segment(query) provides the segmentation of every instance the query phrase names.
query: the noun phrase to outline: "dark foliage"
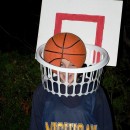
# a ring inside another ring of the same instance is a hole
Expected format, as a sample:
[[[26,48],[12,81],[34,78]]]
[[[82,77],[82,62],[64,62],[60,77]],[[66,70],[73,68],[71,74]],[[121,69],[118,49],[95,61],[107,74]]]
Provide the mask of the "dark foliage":
[[[40,79],[39,64],[35,64],[37,63],[35,59],[34,60],[34,55],[21,55],[16,52],[11,52],[13,53],[0,53],[0,62],[1,60],[0,67],[0,76],[1,74],[0,82],[1,86],[0,87],[0,129],[3,130],[25,130],[29,127],[30,115],[31,105],[32,95],[34,90],[38,83],[40,83]]]

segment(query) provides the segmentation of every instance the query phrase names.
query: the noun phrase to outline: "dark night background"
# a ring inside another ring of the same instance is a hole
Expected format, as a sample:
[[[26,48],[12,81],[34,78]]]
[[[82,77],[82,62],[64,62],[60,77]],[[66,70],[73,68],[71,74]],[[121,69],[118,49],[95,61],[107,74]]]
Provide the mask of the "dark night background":
[[[39,23],[40,13],[41,5],[41,1],[28,0],[26,0],[21,1],[4,1],[4,3],[0,4],[2,10],[0,13],[0,39],[1,43],[0,45],[3,52],[15,50],[19,50],[18,51],[24,53],[34,53],[37,40],[37,36]]]
[[[40,16],[41,4],[41,0],[36,2],[37,1],[31,0],[26,0],[26,2],[22,1],[16,1],[12,0],[14,1],[5,1],[4,3],[0,4],[2,11],[1,9],[0,16],[0,38],[1,44],[0,48],[3,52],[8,51],[17,50],[20,52],[30,52],[34,53],[37,40],[38,29]],[[130,38],[129,34],[130,28],[130,2],[127,0],[128,1],[124,1],[123,13],[122,18],[122,26],[120,35],[120,39],[123,40],[127,40],[123,38],[124,30],[125,32],[125,36],[127,36],[127,38]],[[120,46],[122,46],[121,43]],[[127,45],[129,44],[128,42]]]
[[[35,57],[35,51],[37,40],[38,31],[40,15],[41,5],[41,1],[31,0],[13,1],[15,0],[9,1],[5,0],[4,2],[0,2],[0,77],[0,129],[11,130],[24,130],[28,128],[30,116],[31,104],[32,96],[34,89],[35,91],[36,86],[40,80],[40,76],[39,65],[36,61],[34,57]],[[115,122],[116,128],[114,129],[121,130],[130,130],[130,107],[129,103],[130,95],[130,1],[125,0],[123,6],[121,27],[120,36],[118,58],[118,62],[117,66],[112,68],[110,67],[106,68],[106,77],[109,77],[104,79],[104,83],[107,87],[108,94],[115,96],[110,96],[112,102],[113,108],[113,114],[115,117]],[[108,82],[111,82],[116,85],[110,86]],[[20,81],[20,78],[22,78],[25,80]],[[23,125],[26,121],[27,125]],[[31,57],[30,61],[27,59]],[[15,90],[11,89],[14,87]],[[15,97],[12,101],[10,100]],[[112,76],[114,77],[112,80]],[[21,86],[24,85],[25,87]]]

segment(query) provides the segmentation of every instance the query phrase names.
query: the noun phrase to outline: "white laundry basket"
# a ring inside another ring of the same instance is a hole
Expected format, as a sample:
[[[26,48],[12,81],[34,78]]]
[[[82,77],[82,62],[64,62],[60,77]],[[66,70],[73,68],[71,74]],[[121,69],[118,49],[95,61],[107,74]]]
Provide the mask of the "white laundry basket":
[[[69,96],[74,96],[79,95],[77,96],[86,95],[92,93],[97,90],[97,89],[100,84],[101,77],[103,68],[108,62],[109,60],[109,56],[106,50],[100,47],[94,45],[86,44],[85,45],[87,52],[86,60],[85,62],[85,66],[81,68],[63,68],[52,65],[44,61],[43,53],[45,45],[46,44],[43,44],[37,49],[36,54],[36,58],[40,65],[42,80],[43,87],[49,92],[53,93],[51,94],[56,94],[60,96],[64,95],[64,96],[68,97]],[[59,73],[61,72],[65,72],[66,74],[66,80],[64,83],[60,80]],[[68,82],[68,75],[69,73],[73,73],[74,75],[74,80],[71,84],[71,86]]]

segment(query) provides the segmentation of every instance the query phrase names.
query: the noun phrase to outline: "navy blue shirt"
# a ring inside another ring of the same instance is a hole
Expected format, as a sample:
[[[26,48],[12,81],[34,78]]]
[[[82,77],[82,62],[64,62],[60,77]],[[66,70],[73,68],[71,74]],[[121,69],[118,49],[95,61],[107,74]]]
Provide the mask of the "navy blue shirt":
[[[84,96],[66,97],[63,96],[59,97],[58,95],[54,95],[50,93],[45,90],[44,89],[42,85],[40,85],[36,90],[34,93],[33,97],[32,106],[31,120],[30,125],[30,130],[79,130],[77,129],[86,130],[113,130],[111,115],[111,114],[107,100],[103,90],[100,86],[97,91],[90,94]]]

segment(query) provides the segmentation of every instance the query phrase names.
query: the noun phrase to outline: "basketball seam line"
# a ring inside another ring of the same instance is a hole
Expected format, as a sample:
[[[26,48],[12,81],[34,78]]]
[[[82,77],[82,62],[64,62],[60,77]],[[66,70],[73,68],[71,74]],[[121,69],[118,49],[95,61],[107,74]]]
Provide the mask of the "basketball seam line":
[[[82,40],[78,39],[75,43],[68,47],[67,47],[63,49],[67,49],[70,48],[76,44],[80,41]],[[62,49],[62,47],[58,46],[52,37],[52,40],[56,46]],[[65,40],[65,39],[64,38],[64,40]],[[63,42],[64,42],[64,41],[63,40]]]
[[[65,33],[64,40],[63,41],[62,52],[61,59],[63,59],[63,54],[65,42],[66,36],[67,38],[67,33]],[[61,63],[60,62],[60,64],[61,64]]]
[[[63,53],[65,55],[86,55],[84,54],[77,54],[79,53],[75,54],[67,53]],[[44,51],[55,53],[62,54],[62,53],[63,52],[58,52],[47,50]]]
[[[61,48],[63,47],[58,46],[52,37],[52,40],[57,47]]]
[[[64,48],[65,49],[66,49],[70,48],[76,44],[81,40],[79,38],[79,40],[75,42],[75,43],[68,47]]]

